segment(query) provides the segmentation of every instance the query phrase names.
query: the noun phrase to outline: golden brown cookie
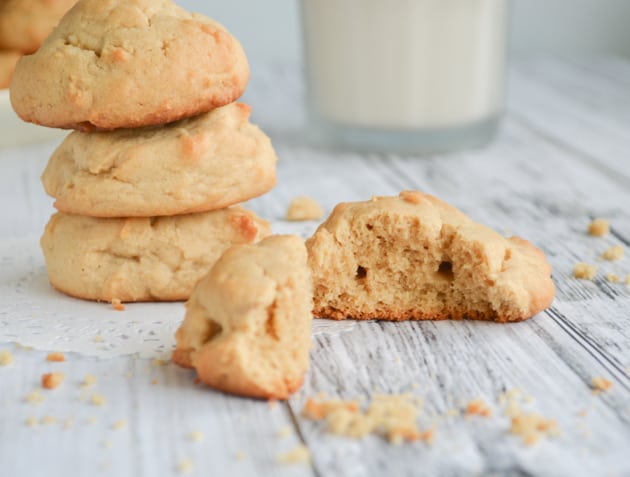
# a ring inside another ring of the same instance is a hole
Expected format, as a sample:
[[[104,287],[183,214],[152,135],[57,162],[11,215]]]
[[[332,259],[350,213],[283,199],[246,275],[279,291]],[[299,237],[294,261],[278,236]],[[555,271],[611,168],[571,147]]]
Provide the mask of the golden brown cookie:
[[[487,227],[472,221],[458,210],[432,196],[415,191],[404,191],[397,197],[375,197],[371,201],[339,204],[330,216],[307,242],[314,285],[314,312],[316,316],[338,319],[348,318],[397,320],[416,319],[482,319],[503,322],[524,320],[549,307],[554,297],[554,286],[550,276],[551,269],[542,252],[528,242],[517,237],[505,238]]]
[[[218,260],[206,277],[199,282],[187,304],[187,315],[177,333],[177,346],[172,359],[181,366],[195,368],[201,381],[212,387],[229,393],[260,398],[285,399],[301,386],[308,364],[312,318],[312,287],[304,241],[299,236],[270,236],[256,245],[238,245],[231,248]]]
[[[13,51],[0,51],[0,89],[5,89],[9,87],[10,82],[15,66],[21,55],[19,52]]]
[[[128,128],[166,123],[193,116],[234,101],[243,93],[249,74],[247,59],[239,42],[217,22],[201,15],[190,14],[169,0],[80,0],[63,19],[35,54],[23,58],[18,62],[11,86],[11,102],[17,114],[26,121],[51,127],[84,129],[82,130]]]
[[[232,103],[199,116],[163,126],[90,133],[75,131],[68,136],[51,157],[42,177],[47,193],[56,198],[55,207],[62,212],[100,217],[160,216],[214,210],[245,201],[268,191],[275,185],[275,164],[277,159],[269,138],[258,128],[248,122],[250,107],[244,104]]]
[[[59,290],[69,295],[89,300],[130,302],[141,301],[174,301],[187,299],[196,283],[207,272],[226,249],[235,244],[256,242],[270,233],[269,224],[244,208],[234,207],[211,212],[158,218],[96,218],[58,213],[52,216],[41,239],[41,243],[51,284]]]
[[[36,51],[44,40],[51,32],[66,12],[72,7],[76,0],[0,0],[0,49],[16,50],[27,54]]]

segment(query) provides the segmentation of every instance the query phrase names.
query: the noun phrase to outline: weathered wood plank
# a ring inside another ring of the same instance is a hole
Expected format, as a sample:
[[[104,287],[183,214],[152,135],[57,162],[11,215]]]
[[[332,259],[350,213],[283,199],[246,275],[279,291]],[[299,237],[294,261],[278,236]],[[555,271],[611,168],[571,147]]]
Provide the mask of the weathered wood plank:
[[[0,458],[2,475],[26,476],[31,475],[95,475],[140,476],[175,475],[313,475],[309,463],[283,465],[276,463],[276,457],[296,447],[300,442],[286,405],[281,403],[271,406],[267,402],[235,398],[192,384],[194,373],[179,368],[172,364],[164,366],[154,364],[150,361],[130,357],[101,360],[69,354],[65,363],[47,363],[43,352],[13,349],[16,361],[12,366],[0,367]],[[41,392],[45,400],[39,404],[25,403],[25,396],[39,387],[40,375],[55,370],[66,374],[66,381],[56,390]],[[97,383],[83,390],[81,384],[87,374],[95,375]],[[100,394],[107,402],[98,407],[90,402],[92,394]],[[189,435],[196,430],[202,434],[201,442],[195,442]],[[25,424],[29,417],[37,418],[39,424],[33,428]],[[46,425],[40,422],[45,415],[55,418],[56,422]],[[178,471],[179,466],[189,462],[192,467],[190,472]],[[286,438],[276,435],[281,429],[287,429]],[[124,419],[125,425],[116,430],[116,422]]]

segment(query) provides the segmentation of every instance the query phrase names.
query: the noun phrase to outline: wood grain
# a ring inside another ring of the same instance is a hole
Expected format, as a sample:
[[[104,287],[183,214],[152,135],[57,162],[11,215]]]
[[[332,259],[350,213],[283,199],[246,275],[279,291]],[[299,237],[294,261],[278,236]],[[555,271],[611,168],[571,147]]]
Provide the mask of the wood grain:
[[[39,476],[97,475],[136,476],[179,475],[178,465],[189,458],[193,468],[188,475],[345,475],[368,476],[397,475],[630,475],[630,290],[625,284],[606,281],[605,273],[630,274],[630,170],[627,165],[630,154],[630,62],[616,57],[574,61],[542,59],[512,65],[507,112],[496,141],[483,149],[426,157],[343,153],[306,146],[301,129],[305,120],[301,71],[296,65],[252,65],[252,83],[244,100],[253,105],[254,119],[271,135],[279,156],[277,188],[248,204],[267,219],[282,219],[293,196],[310,195],[330,213],[335,204],[416,188],[435,194],[503,234],[524,236],[545,251],[552,265],[557,297],[552,308],[529,321],[511,325],[472,322],[360,323],[348,332],[315,335],[310,370],[303,389],[288,402],[277,404],[234,398],[192,384],[193,373],[131,357],[102,361],[72,354],[66,363],[46,364],[43,353],[0,344],[0,349],[12,349],[17,359],[11,367],[0,367],[0,475]],[[425,400],[421,428],[436,427],[434,445],[418,443],[393,446],[376,437],[354,440],[328,435],[322,424],[305,420],[300,414],[305,399],[323,391],[334,397],[368,399],[376,391],[394,393],[409,392]],[[55,143],[0,150],[0,239],[38,237],[52,209],[38,178]],[[503,415],[497,397],[509,388],[520,388],[533,399],[522,406],[558,421],[563,435],[528,448],[509,432],[509,419]],[[66,382],[37,406],[24,402],[24,396],[37,387],[42,372],[59,369],[66,373]],[[492,418],[445,416],[479,396],[493,408]],[[87,372],[98,376],[94,391],[106,396],[107,404],[103,409],[83,400],[80,382]],[[312,462],[279,466],[275,458],[304,441],[312,454]],[[572,278],[573,265],[580,260],[599,265],[599,273],[593,282]],[[586,226],[595,217],[606,217],[612,224],[612,234],[598,239],[587,235]],[[616,262],[601,261],[598,256],[610,245],[623,245],[627,256]],[[30,415],[39,419],[48,414],[57,418],[58,423],[31,429],[23,423]],[[613,382],[610,392],[593,395],[590,382],[599,375]],[[192,442],[187,436],[193,431],[202,431],[204,442]],[[127,429],[112,429],[118,419],[126,419]],[[62,428],[64,419],[75,419],[69,429]],[[288,438],[275,433],[289,427]]]

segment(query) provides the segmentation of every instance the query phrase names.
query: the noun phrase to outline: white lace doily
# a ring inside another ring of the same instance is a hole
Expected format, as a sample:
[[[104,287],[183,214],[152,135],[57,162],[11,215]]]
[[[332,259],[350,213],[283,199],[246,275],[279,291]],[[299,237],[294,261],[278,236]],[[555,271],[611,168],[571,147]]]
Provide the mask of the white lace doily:
[[[135,354],[142,358],[168,358],[174,346],[174,334],[184,315],[184,303],[149,303],[125,304],[125,311],[115,311],[109,303],[96,303],[68,297],[52,288],[49,284],[42,255],[37,238],[0,243],[0,342],[13,342],[36,349],[78,353],[101,358]],[[353,328],[355,323],[327,320],[314,320],[313,333],[338,333]]]

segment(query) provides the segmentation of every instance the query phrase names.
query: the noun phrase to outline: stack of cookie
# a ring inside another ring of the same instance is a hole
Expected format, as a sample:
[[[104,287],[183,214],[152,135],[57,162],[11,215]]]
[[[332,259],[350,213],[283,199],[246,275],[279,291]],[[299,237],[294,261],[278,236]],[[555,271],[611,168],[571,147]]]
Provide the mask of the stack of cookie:
[[[41,240],[51,284],[63,292],[80,298],[118,302],[187,299],[198,279],[205,275],[224,250],[235,244],[255,242],[270,234],[269,225],[251,212],[233,205],[265,193],[275,185],[275,153],[268,137],[248,121],[250,107],[234,102],[243,92],[249,76],[248,62],[238,41],[213,20],[185,11],[168,0],[80,0],[43,44],[37,53],[19,60],[11,86],[11,100],[15,111],[26,121],[51,127],[76,129],[63,142],[50,159],[42,178],[46,191],[56,199],[55,207],[60,211],[52,217]]]
[[[0,89],[8,88],[15,65],[21,55],[33,53],[40,45],[67,10],[74,4],[76,0],[0,0]]]

